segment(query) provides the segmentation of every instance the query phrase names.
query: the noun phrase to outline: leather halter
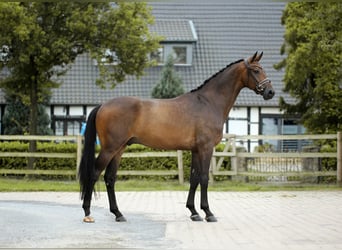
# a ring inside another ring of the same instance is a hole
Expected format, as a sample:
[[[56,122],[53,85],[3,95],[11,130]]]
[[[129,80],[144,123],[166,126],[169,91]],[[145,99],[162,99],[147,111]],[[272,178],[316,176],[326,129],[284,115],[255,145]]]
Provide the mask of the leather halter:
[[[249,78],[250,72],[252,76],[256,83],[256,87],[255,92],[262,95],[264,91],[266,88],[266,84],[270,83],[271,82],[267,77],[261,81],[259,81],[255,75],[254,73],[253,75],[253,69],[250,65],[247,59],[245,59],[244,62],[247,68],[248,72],[248,80],[246,85],[246,87],[249,81]]]

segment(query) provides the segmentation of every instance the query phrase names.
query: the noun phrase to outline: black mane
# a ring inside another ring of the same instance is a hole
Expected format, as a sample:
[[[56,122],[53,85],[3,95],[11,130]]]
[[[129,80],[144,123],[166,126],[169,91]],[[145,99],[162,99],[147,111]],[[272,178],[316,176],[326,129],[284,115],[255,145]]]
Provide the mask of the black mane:
[[[191,90],[190,92],[194,92],[200,89],[207,83],[212,79],[218,75],[231,66],[237,63],[241,63],[239,62],[243,61],[243,59],[241,59],[235,62],[231,63],[216,73],[206,80],[205,80],[203,84],[202,84],[196,88]]]

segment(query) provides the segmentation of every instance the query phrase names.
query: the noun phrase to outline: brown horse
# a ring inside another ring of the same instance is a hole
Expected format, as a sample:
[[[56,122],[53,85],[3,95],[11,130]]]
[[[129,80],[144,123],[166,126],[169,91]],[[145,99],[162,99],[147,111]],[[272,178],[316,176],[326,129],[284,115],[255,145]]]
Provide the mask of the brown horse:
[[[196,221],[202,220],[194,206],[195,191],[200,183],[201,189],[200,207],[205,211],[205,218],[209,223],[217,220],[209,208],[207,193],[210,160],[212,156],[214,146],[219,143],[222,138],[222,127],[241,89],[246,87],[263,96],[265,100],[271,99],[275,93],[270,81],[259,63],[262,55],[256,52],[253,56],[245,60],[241,59],[229,65],[211,77],[195,90],[171,99],[151,99],[145,100],[134,97],[121,97],[112,99],[97,107],[89,114],[85,135],[85,145],[79,171],[79,177],[85,215],[84,222],[95,222],[90,215],[90,204],[95,182],[97,181],[102,171],[106,169],[104,177],[109,200],[110,210],[116,217],[116,221],[127,221],[119,210],[116,201],[114,186],[121,156],[126,146],[135,143],[142,144],[152,148],[174,150],[190,150],[192,154],[190,185],[186,206],[191,212],[191,220]],[[101,144],[101,150],[95,162],[95,149],[96,131]]]

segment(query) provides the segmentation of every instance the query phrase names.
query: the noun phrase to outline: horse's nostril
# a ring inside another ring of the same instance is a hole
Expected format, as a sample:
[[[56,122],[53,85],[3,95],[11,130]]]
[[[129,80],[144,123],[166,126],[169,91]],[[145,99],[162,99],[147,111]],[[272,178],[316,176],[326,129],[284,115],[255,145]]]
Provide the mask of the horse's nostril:
[[[268,95],[269,97],[273,97],[275,93],[276,92],[272,89],[269,89],[268,91]]]
[[[273,98],[273,97],[275,93],[276,92],[272,89],[274,88],[269,88],[265,89],[263,96],[265,100],[269,100],[269,99]]]
[[[272,90],[271,88],[270,95],[274,96],[275,92],[273,89]]]

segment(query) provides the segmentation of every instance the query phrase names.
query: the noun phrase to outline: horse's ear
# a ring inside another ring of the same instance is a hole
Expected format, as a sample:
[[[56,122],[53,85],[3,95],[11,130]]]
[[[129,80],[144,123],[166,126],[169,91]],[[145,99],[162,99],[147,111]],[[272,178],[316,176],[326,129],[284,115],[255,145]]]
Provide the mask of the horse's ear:
[[[256,57],[258,52],[255,52],[255,53],[252,58],[251,57],[250,63],[254,62],[254,61]]]
[[[259,62],[263,55],[263,50],[260,54],[255,60]]]

